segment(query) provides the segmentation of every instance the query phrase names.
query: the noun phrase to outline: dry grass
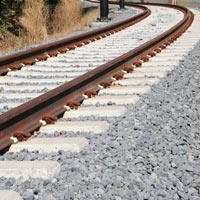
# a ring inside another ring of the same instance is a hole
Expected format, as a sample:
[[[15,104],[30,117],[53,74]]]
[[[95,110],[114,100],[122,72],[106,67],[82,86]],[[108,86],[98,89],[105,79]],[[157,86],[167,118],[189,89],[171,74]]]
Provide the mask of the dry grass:
[[[17,48],[21,47],[23,44],[22,39],[16,36],[11,34],[11,33],[8,32],[4,34],[4,36],[3,40],[0,40],[0,53],[3,52],[10,51]]]
[[[53,14],[52,21],[52,26],[54,33],[62,32],[67,31],[73,27],[80,21],[82,12],[82,5],[79,0],[61,0],[59,4],[57,6]]]
[[[47,16],[47,9],[45,9],[45,7],[42,1],[34,0],[26,0],[25,3],[23,10],[23,15],[20,19],[21,24],[22,24],[25,29],[25,33],[23,33],[22,32],[21,37],[24,42],[24,45],[29,45],[37,42],[42,40],[46,40],[47,38],[46,22]]]
[[[77,28],[79,27],[81,29],[90,25],[92,21],[96,21],[97,17],[98,16],[100,12],[99,9],[95,8],[97,9],[92,10],[86,14],[86,15],[82,17],[80,22],[77,26]]]
[[[77,21],[72,23],[68,26],[64,27],[66,28],[61,29],[58,31],[54,33],[54,35],[55,37],[62,36],[66,34],[69,34],[75,31],[84,30],[82,29],[88,28],[91,23],[92,22],[96,20],[99,13],[99,9],[94,9],[90,11],[85,15],[84,15]]]
[[[49,18],[48,7],[44,5],[43,0],[26,0],[23,8],[23,12],[21,18],[20,16],[20,21],[24,29],[19,38],[9,35],[4,43],[10,44],[4,48],[0,50],[0,52],[3,52],[25,46],[35,44],[39,42],[65,35],[71,33],[75,31],[81,30],[89,26],[92,21],[95,21],[99,13],[99,9],[94,9],[90,11],[83,15],[82,12],[83,6],[79,0],[61,0]]]

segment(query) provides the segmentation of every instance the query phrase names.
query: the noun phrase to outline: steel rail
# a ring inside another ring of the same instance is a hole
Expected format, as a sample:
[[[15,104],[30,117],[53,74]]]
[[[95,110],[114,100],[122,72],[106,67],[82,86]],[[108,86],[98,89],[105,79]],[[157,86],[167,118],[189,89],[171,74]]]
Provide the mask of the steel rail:
[[[138,22],[147,17],[150,15],[150,10],[147,8],[143,6],[139,5],[129,5],[133,7],[135,7],[141,10],[142,10],[142,12],[130,18],[111,25],[106,26],[96,30],[86,32],[86,33],[81,34],[66,39],[62,39],[57,41],[31,48],[32,49],[22,51],[9,55],[2,57],[0,57],[0,75],[4,75],[8,73],[9,71],[13,70],[17,70],[21,69],[21,66],[34,64],[37,60],[45,60],[50,56],[55,56],[60,52],[62,53],[75,48],[91,42],[101,38],[119,31]],[[116,4],[118,3],[113,3]]]
[[[1,115],[0,116],[0,149],[7,147],[13,143],[10,138],[11,136],[22,137],[27,134],[31,133],[35,130],[39,129],[42,125],[40,121],[41,119],[45,120],[48,118],[53,119],[54,117],[61,116],[65,112],[67,107],[72,107],[77,105],[84,100],[83,94],[87,94],[92,91],[97,91],[100,89],[99,85],[106,87],[106,83],[112,82],[112,77],[123,75],[125,69],[128,73],[133,64],[138,65],[135,63],[141,62],[141,60],[145,61],[145,58],[160,51],[175,40],[189,27],[193,20],[193,15],[188,9],[181,7],[173,6],[169,6],[181,10],[184,14],[184,18],[177,24],[167,31],[157,37],[135,49],[107,63],[102,65],[95,69],[85,74],[42,95],[36,98]]]

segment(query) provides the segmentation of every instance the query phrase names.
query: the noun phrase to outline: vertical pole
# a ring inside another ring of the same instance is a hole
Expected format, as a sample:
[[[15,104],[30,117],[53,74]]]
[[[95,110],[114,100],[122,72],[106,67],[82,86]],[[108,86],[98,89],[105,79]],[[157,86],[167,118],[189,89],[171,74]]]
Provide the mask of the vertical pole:
[[[100,3],[100,18],[99,19],[100,21],[109,20],[108,17],[109,12],[108,9],[109,11],[108,6],[108,0],[101,0]]]
[[[120,9],[124,9],[124,4],[125,6],[124,1],[125,0],[120,0],[119,4],[120,2]]]
[[[176,5],[176,0],[172,0],[172,4]]]
[[[141,0],[141,3],[144,3],[144,0]]]

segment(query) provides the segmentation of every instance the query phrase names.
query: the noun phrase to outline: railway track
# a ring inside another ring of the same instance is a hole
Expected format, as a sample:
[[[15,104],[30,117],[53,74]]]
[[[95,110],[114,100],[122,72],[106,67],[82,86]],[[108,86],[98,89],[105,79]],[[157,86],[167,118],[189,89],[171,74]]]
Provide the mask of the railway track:
[[[109,27],[99,29],[95,31],[92,31],[88,33],[77,36],[79,37],[74,37],[49,44],[38,47],[32,49],[27,52],[22,52],[12,55],[1,58],[0,64],[1,66],[1,71],[2,75],[7,74],[11,70],[21,69],[22,66],[28,66],[36,62],[36,60],[43,60],[50,56],[54,56],[58,54],[58,50],[60,52],[72,50],[79,46],[83,46],[83,44],[87,44],[93,41],[103,38],[107,35],[109,35],[119,31],[128,26],[135,23],[139,20],[141,20],[149,15],[149,10],[145,8],[139,7],[144,11],[131,19],[126,20],[122,22],[117,23],[113,26],[107,26]],[[10,141],[6,144],[5,142],[1,143],[1,149],[9,145]],[[31,94],[29,94],[27,99],[25,94],[24,94],[25,101],[31,99]],[[28,80],[29,84],[31,82],[35,83],[35,82],[32,78]],[[3,83],[5,79],[10,78],[8,76],[2,77]],[[57,83],[60,84],[66,81],[66,77],[60,82]],[[5,121],[3,119],[1,126],[2,130],[4,125],[3,125]],[[19,82],[25,81],[25,86],[27,80],[20,79]],[[24,101],[23,97],[20,101],[20,105]],[[40,127],[41,123],[40,123],[33,129]],[[6,132],[9,131],[6,124]],[[6,102],[9,102],[9,98],[7,99],[6,97]],[[37,85],[39,81],[37,78],[36,85]],[[49,83],[48,80],[45,80],[45,83]],[[2,139],[3,137],[3,132],[1,132]],[[11,98],[16,96],[10,95]],[[4,114],[10,114],[8,112]],[[52,80],[49,81],[51,84]],[[17,132],[19,131],[14,128]],[[24,118],[26,116],[23,114]],[[36,94],[37,96],[40,94]],[[12,136],[13,134],[9,135]]]
[[[98,68],[94,69],[99,65],[103,64],[106,60],[101,54],[99,60],[97,56],[98,52],[97,51],[95,58],[87,60],[87,55],[85,56],[86,58],[83,57],[85,63],[87,63],[86,71],[80,72],[74,71],[76,72],[66,72],[66,75],[61,75],[55,76],[56,80],[62,77],[62,81],[55,84],[57,84],[65,82],[67,77],[67,82],[65,85],[61,86],[54,90],[49,91],[46,95],[38,97],[38,93],[33,94],[34,91],[38,91],[34,87],[30,86],[30,91],[27,92],[27,94],[23,94],[23,98],[27,98],[29,99],[32,97],[37,97],[31,101],[29,101],[23,105],[16,108],[1,115],[1,135],[3,139],[4,137],[8,138],[6,143],[4,138],[1,144],[1,149],[11,144],[10,137],[17,135],[17,138],[21,140],[26,140],[26,137],[22,135],[28,135],[41,126],[41,121],[47,117],[52,116],[52,118],[56,117],[61,114],[66,110],[65,106],[72,108],[77,104],[82,101],[83,101],[83,97],[78,95],[81,93],[85,95],[91,87],[98,87],[91,90],[96,93],[99,89],[98,85],[103,85],[103,87],[107,87],[105,85],[110,83],[111,80],[105,80],[110,79],[109,77],[115,75],[120,76],[123,74],[117,74],[118,67],[116,72],[111,68],[114,68],[114,65],[119,65],[118,62],[124,62],[121,64],[129,67],[124,67],[120,65],[120,69],[129,71],[130,65],[135,65],[136,66],[141,65],[142,60],[148,59],[148,54],[154,53],[153,51],[160,51],[159,48],[162,44],[157,44],[157,39],[152,40],[153,46],[152,50],[152,43],[150,48],[149,48],[147,53],[141,51],[142,47],[135,48],[139,45],[138,44],[138,40],[144,40],[140,36],[138,39],[133,38],[131,42],[137,43],[132,46],[126,45],[130,40],[126,41],[119,46],[122,48],[122,52],[114,51],[119,55],[123,52],[123,53],[127,53],[126,54],[114,60],[114,63],[111,61],[111,67],[106,67],[110,65],[105,64]],[[20,86],[15,87],[19,89],[12,89],[12,83],[9,87],[3,87],[3,92],[5,91],[4,97],[8,103],[9,99],[16,98],[15,90],[23,91],[26,87],[28,91],[27,81],[32,83],[36,82],[38,85],[39,80],[37,79],[42,79],[42,82],[45,77],[51,79],[45,80],[45,83],[52,83],[53,76],[51,75],[43,77],[40,72],[33,73],[32,70],[30,74],[28,71],[27,75],[22,75],[26,73],[25,71],[21,71],[17,73],[13,73],[12,81],[13,81],[15,85],[24,82],[25,84],[25,88]],[[40,65],[52,65],[53,67],[58,66],[62,67],[64,62],[66,61],[70,63],[70,59],[75,60],[79,57],[70,58],[68,54],[62,54],[54,58],[49,58],[46,62],[39,64],[39,68],[43,67]],[[113,47],[113,43],[117,42],[121,43],[121,39],[125,36],[118,34],[114,34],[114,40],[112,39],[108,42],[106,38],[104,45],[102,41],[94,43],[94,46],[98,45],[100,48],[106,48],[105,45],[108,45],[109,49],[109,42]],[[88,83],[87,76],[91,76],[93,74],[99,77],[100,73],[104,75],[100,78],[92,78],[95,82],[99,83],[95,86],[87,86],[87,89],[84,85],[80,91],[80,87],[76,84],[82,84],[78,82],[84,80]],[[73,90],[72,95],[69,99],[69,96],[65,94],[67,92],[66,87],[67,86],[71,87],[72,85],[76,88],[79,87],[75,94]],[[48,101],[52,101],[52,98],[57,99],[55,103],[59,102],[58,104],[59,106],[52,110],[51,108],[49,111],[49,105]],[[151,39],[157,35],[160,38],[162,37],[158,35],[162,33],[162,30],[159,32],[157,27],[151,29],[153,30],[150,37],[149,35],[147,36],[152,38]],[[37,86],[38,90],[42,95],[42,91],[46,91],[50,89],[55,88],[55,85],[52,86],[48,85],[47,87],[43,86],[39,91],[39,86]],[[28,117],[27,114],[29,115],[30,109],[35,109],[36,106],[40,109],[35,113],[35,116]],[[10,75],[3,77],[3,83],[8,83],[7,85],[9,85]],[[81,79],[74,79],[74,77],[82,74],[91,70],[88,74],[83,75]],[[165,45],[170,39],[166,39],[169,33],[167,31],[163,36],[165,39]],[[128,32],[126,37],[130,37],[134,32],[129,32],[129,28],[123,31]],[[169,27],[174,25],[172,32],[176,31],[177,27],[175,25],[175,21],[174,24],[169,23]],[[55,92],[59,97],[63,93],[64,95],[59,101],[55,96]],[[94,47],[90,47],[92,44],[85,46],[87,52],[88,47],[89,45],[89,53]],[[105,73],[102,69],[104,68],[110,72],[105,77]],[[90,64],[95,62],[94,61],[97,62],[92,69]],[[112,59],[117,56],[115,55],[108,59],[107,61]],[[148,42],[143,45],[148,48]],[[37,65],[33,65],[34,69],[37,69]],[[10,112],[15,113],[17,116],[10,114]],[[10,62],[10,56],[7,60],[6,62]],[[146,17],[149,13],[145,10]],[[153,16],[150,21],[158,16]],[[139,28],[146,27],[142,24]],[[144,38],[145,42],[150,38]],[[33,60],[32,56],[30,60],[28,57],[28,61]],[[73,68],[74,63],[72,60],[72,68]],[[41,101],[42,103],[42,114],[41,111]],[[25,121],[29,118],[32,121]],[[187,13],[189,19],[190,12]],[[150,24],[150,26],[154,27],[154,24]],[[46,52],[46,47],[41,47],[42,49],[44,48]],[[31,77],[28,81],[26,77]],[[48,107],[44,109],[44,104]],[[136,60],[132,61],[134,56]],[[79,66],[80,64],[75,64],[75,68],[77,65]],[[23,58],[24,55],[18,56]],[[138,20],[138,16],[136,16],[136,20]],[[39,50],[35,50],[31,50],[34,52]],[[56,62],[49,63],[54,60]],[[134,55],[135,50],[137,55]],[[13,123],[15,120],[16,126]],[[176,36],[172,37],[178,37],[176,32]],[[127,48],[124,49],[125,44]],[[171,16],[174,15],[173,11]],[[14,82],[15,78],[18,79]],[[159,22],[163,24],[163,21]],[[85,69],[82,66],[81,69]],[[109,82],[104,84],[103,82]],[[21,102],[24,100],[18,100]],[[186,20],[184,18],[182,21]],[[111,36],[107,38],[112,38]],[[38,119],[33,119],[36,117]],[[85,51],[83,46],[84,53]],[[118,37],[115,35],[119,35]],[[110,74],[111,70],[112,74]],[[26,127],[22,126],[26,125]],[[141,14],[138,15],[141,16]],[[160,39],[163,42],[164,42]]]
[[[41,153],[48,153],[62,149],[66,151],[79,152],[88,145],[89,141],[83,137],[73,138],[54,138],[54,136],[61,136],[68,132],[73,136],[72,132],[104,133],[109,127],[108,122],[100,120],[92,122],[91,120],[107,117],[113,117],[125,114],[126,110],[125,104],[132,104],[138,101],[140,95],[149,91],[152,84],[158,83],[160,78],[170,74],[170,72],[179,61],[198,40],[198,32],[195,27],[196,20],[187,32],[180,39],[176,39],[185,32],[194,19],[192,13],[185,9],[178,7],[178,11],[167,6],[158,17],[158,10],[161,10],[156,6],[148,6],[152,13],[148,18],[115,34],[113,34],[102,39],[98,36],[94,36],[100,39],[96,41],[90,37],[87,41],[95,41],[86,45],[80,44],[67,49],[67,53],[59,54],[55,57],[49,58],[45,61],[36,62],[33,66],[28,64],[35,62],[35,58],[42,61],[44,57],[33,56],[26,62],[22,65],[17,62],[7,64],[6,68],[2,68],[2,73],[7,75],[1,78],[3,100],[7,102],[0,104],[5,106],[0,117],[1,123],[1,138],[0,142],[2,151],[13,143],[20,141],[24,141],[32,135],[36,135],[40,134],[37,139],[31,140],[11,146],[10,152],[18,152],[26,148],[31,151],[38,151]],[[52,167],[52,171],[43,176],[39,173],[32,176],[34,178],[41,177],[45,179],[52,176],[59,171],[59,165],[55,162],[47,163]],[[162,20],[163,12],[165,16],[168,12],[173,16],[177,14],[175,19],[166,21]],[[144,29],[144,35],[151,33],[146,37],[137,34],[136,29]],[[17,65],[22,70],[15,72],[9,72],[5,70],[15,69]],[[1,165],[9,166],[13,170],[12,163],[3,162]],[[193,33],[192,40],[188,43],[188,36],[191,37],[190,31]],[[21,172],[26,179],[30,177],[27,173]],[[160,21],[155,24],[153,20],[160,17]],[[58,50],[51,50],[55,53],[47,53],[54,56]],[[63,118],[57,121],[57,117],[64,115]],[[160,28],[163,23],[169,26]],[[146,9],[145,12],[148,16],[150,11]],[[107,51],[103,55],[101,51],[106,49]],[[56,125],[46,125],[46,124],[56,123]],[[16,176],[11,173],[8,177]],[[76,109],[82,103],[82,105],[77,111]],[[45,163],[42,167],[46,170]],[[179,43],[184,44],[180,48]],[[57,88],[59,84],[64,84]],[[27,166],[31,163],[27,161]],[[87,99],[94,96],[95,98]],[[62,47],[66,50],[66,46]],[[20,106],[23,102],[27,102]],[[17,163],[20,165],[25,163]]]
[[[19,97],[16,91],[27,93],[29,93],[23,96],[28,99],[38,96],[38,93],[43,93],[48,90],[52,89],[65,82],[68,82],[76,77],[89,71],[135,48],[139,46],[150,39],[154,38],[161,33],[164,29],[158,30],[157,31],[158,27],[154,27],[152,28],[150,23],[146,25],[145,21],[140,24],[125,30],[121,33],[105,38],[104,41],[100,40],[85,46],[68,52],[64,54],[61,54],[56,57],[50,58],[43,62],[38,62],[32,66],[28,66],[22,67],[20,72],[16,73],[16,71],[10,72],[6,76],[1,79],[2,87],[2,92],[7,103],[5,106],[7,108],[11,107],[11,108],[15,107],[23,102],[23,98]],[[145,35],[148,37],[137,35],[135,33],[137,29],[143,30]],[[20,103],[9,104],[9,100],[13,101],[13,98]],[[152,29],[150,34],[145,33],[145,30],[149,30],[151,27]],[[153,21],[156,16],[152,16],[148,21],[151,20]],[[173,22],[169,22],[169,26],[174,24]],[[182,17],[180,12],[179,18]],[[2,86],[5,82],[7,85]],[[26,85],[31,82],[30,86]],[[163,19],[161,23],[165,22]],[[109,51],[109,56],[107,52],[107,51]],[[67,68],[62,68],[65,66]]]

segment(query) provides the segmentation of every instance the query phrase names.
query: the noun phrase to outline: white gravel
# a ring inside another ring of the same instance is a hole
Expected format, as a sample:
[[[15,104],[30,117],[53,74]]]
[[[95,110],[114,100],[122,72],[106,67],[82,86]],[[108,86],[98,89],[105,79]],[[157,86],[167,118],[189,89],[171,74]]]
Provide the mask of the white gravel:
[[[200,134],[199,130],[200,122],[200,78],[200,72],[199,68],[200,62],[200,42],[180,64],[173,72],[172,75],[165,78],[157,85],[153,86],[151,93],[143,95],[139,102],[134,106],[128,106],[128,112],[120,118],[113,119],[113,124],[109,131],[105,134],[92,136],[86,135],[90,142],[90,146],[79,154],[75,154],[65,153],[61,151],[57,154],[38,154],[38,152],[33,152],[27,155],[26,151],[16,155],[3,155],[0,160],[43,160],[44,158],[58,161],[61,165],[61,173],[57,176],[50,180],[46,181],[38,179],[24,181],[20,180],[0,178],[0,189],[11,189],[20,193],[26,199],[116,199],[188,199],[199,200],[200,193],[199,164]],[[68,168],[64,167],[69,164]]]

